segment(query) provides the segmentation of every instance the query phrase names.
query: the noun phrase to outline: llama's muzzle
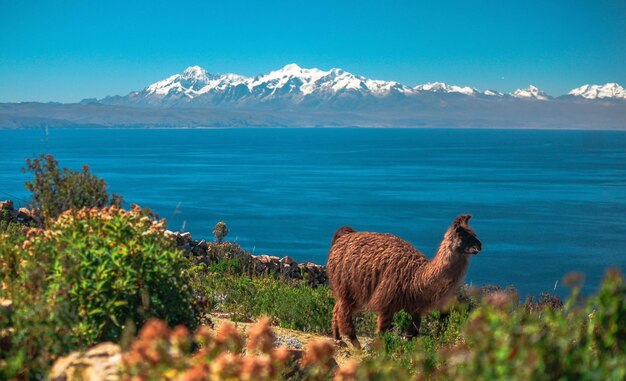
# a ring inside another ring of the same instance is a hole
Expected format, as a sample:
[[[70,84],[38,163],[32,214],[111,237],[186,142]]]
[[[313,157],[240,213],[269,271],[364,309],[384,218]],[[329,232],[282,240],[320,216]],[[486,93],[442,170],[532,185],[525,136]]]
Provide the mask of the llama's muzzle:
[[[478,253],[482,250],[482,246],[480,243],[479,245],[473,246],[469,248],[468,253],[472,255],[476,255]]]

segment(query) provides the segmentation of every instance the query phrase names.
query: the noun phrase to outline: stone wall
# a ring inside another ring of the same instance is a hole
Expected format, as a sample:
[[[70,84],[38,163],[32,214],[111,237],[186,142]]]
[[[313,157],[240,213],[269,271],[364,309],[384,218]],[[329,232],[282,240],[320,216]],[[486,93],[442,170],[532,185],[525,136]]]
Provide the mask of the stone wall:
[[[14,207],[14,204],[12,200],[6,200],[4,201],[0,201],[0,221],[4,221],[16,223],[20,223],[28,226],[32,225],[36,222],[34,217],[30,210],[25,208],[20,208],[16,210]]]
[[[328,284],[325,267],[311,262],[303,262],[299,263],[289,256],[280,257],[265,255],[254,255],[231,243],[218,244],[214,243],[209,243],[205,240],[198,241],[193,239],[190,233],[174,232],[167,230],[166,234],[174,239],[178,248],[182,250],[185,256],[191,259],[196,263],[212,264],[224,259],[238,259],[245,272],[255,275],[272,275],[290,280],[305,280],[308,285],[314,287]],[[233,250],[219,250],[221,245],[228,245]]]

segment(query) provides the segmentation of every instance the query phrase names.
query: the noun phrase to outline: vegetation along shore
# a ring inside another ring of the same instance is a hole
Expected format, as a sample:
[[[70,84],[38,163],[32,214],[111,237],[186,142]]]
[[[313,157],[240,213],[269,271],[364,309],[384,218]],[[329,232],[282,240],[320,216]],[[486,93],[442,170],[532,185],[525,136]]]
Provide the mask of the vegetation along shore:
[[[197,240],[188,233],[169,231],[165,222],[148,209],[135,205],[125,208],[121,196],[107,193],[106,182],[92,174],[87,166],[78,171],[62,168],[52,156],[44,155],[27,160],[25,170],[33,175],[25,187],[32,193],[29,208],[16,208],[11,200],[0,202],[0,379],[103,380],[208,380],[237,379],[260,380],[410,380],[471,380],[482,379],[533,380],[622,380],[626,378],[626,286],[623,275],[610,269],[596,295],[581,295],[582,274],[568,274],[563,280],[572,290],[565,302],[550,294],[520,300],[515,289],[488,285],[480,288],[461,287],[446,305],[424,312],[416,332],[413,316],[403,308],[384,323],[386,329],[376,333],[376,316],[371,310],[354,314],[355,337],[362,348],[334,343],[332,339],[334,296],[329,286],[326,266],[264,255],[254,256],[228,239],[228,228],[224,222],[216,222],[212,239]],[[451,225],[450,235],[459,234],[471,241],[467,216]],[[347,247],[357,235],[342,238]],[[479,250],[479,244],[472,240],[470,250]]]

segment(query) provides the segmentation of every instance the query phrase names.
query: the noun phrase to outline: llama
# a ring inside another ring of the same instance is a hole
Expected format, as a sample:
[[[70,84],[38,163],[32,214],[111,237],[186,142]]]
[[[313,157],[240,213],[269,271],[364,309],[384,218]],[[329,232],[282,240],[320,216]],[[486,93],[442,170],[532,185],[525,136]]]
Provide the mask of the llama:
[[[409,243],[394,235],[369,232],[356,232],[352,228],[344,226],[337,230],[332,241],[327,266],[327,273],[331,288],[336,299],[332,319],[333,337],[337,343],[342,343],[341,335],[347,336],[355,347],[360,348],[360,344],[356,336],[352,319],[353,314],[366,308],[378,313],[377,332],[390,330],[394,313],[403,309],[413,317],[407,337],[413,337],[418,334],[422,315],[445,306],[456,294],[468,267],[470,255],[481,251],[482,246],[475,233],[468,225],[471,215],[460,215],[454,221],[447,231],[434,258],[430,261],[419,251]]]

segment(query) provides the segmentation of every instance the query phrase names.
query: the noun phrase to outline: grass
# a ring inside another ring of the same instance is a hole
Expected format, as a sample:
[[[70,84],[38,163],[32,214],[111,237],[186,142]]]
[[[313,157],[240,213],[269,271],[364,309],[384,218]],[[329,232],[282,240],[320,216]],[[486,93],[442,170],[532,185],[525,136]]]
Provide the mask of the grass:
[[[210,310],[229,313],[234,321],[251,321],[263,315],[270,316],[275,324],[284,328],[295,329],[306,332],[329,333],[334,300],[329,287],[310,288],[302,281],[288,281],[270,276],[250,276],[241,274],[238,260],[225,260],[208,266],[202,264],[192,269],[192,283],[195,291]]]

